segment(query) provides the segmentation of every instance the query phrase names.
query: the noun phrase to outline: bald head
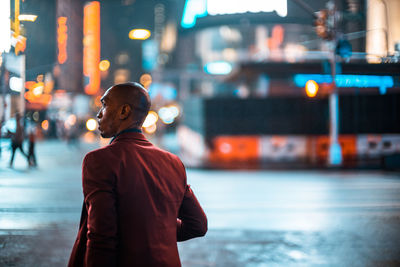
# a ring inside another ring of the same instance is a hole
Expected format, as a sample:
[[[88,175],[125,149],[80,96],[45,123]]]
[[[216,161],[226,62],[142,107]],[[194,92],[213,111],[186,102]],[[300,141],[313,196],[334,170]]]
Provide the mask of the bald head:
[[[132,119],[136,122],[138,126],[141,126],[145,119],[149,111],[151,105],[151,101],[149,95],[147,91],[143,86],[138,83],[133,82],[124,83],[115,85],[111,88],[110,92],[119,105],[127,104],[131,107],[132,111]]]
[[[105,92],[101,99],[102,106],[97,115],[101,135],[106,138],[114,136],[123,130],[130,128],[135,128],[140,129],[149,111],[151,103],[150,98],[146,90],[138,83],[129,82],[129,83],[120,84],[113,86]]]

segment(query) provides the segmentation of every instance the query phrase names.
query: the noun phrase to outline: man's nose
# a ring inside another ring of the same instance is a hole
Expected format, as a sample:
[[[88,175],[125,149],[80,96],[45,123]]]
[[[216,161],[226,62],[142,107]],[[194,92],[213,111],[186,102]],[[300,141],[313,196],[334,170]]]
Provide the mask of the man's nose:
[[[99,119],[103,116],[102,115],[101,109],[100,109],[96,116],[97,116],[98,120]]]

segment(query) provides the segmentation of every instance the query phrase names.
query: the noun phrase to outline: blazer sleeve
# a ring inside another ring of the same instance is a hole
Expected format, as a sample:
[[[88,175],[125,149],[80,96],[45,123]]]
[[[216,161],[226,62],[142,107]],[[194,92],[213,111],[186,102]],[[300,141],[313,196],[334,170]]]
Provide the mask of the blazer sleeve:
[[[85,257],[85,266],[117,266],[117,217],[116,206],[115,183],[115,177],[112,171],[109,163],[102,159],[101,155],[89,154],[85,158],[83,164],[83,185],[84,199],[87,210],[87,247]]]
[[[177,222],[177,241],[184,241],[192,238],[204,236],[207,231],[207,218],[201,206],[189,185],[186,185],[184,196],[179,210]]]

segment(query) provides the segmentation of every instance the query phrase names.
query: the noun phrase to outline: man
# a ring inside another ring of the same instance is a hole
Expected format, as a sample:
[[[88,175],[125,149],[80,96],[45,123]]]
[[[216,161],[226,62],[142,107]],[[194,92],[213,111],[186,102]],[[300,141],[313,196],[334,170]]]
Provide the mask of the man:
[[[106,138],[113,137],[109,145],[89,153],[84,157],[82,178],[83,184],[84,202],[78,236],[72,251],[68,266],[181,266],[176,242],[205,235],[207,228],[207,218],[191,189],[186,183],[185,168],[177,156],[153,146],[145,137],[140,130],[150,107],[150,99],[146,90],[139,83],[126,83],[116,85],[107,90],[101,99],[102,107],[97,115],[101,135]]]

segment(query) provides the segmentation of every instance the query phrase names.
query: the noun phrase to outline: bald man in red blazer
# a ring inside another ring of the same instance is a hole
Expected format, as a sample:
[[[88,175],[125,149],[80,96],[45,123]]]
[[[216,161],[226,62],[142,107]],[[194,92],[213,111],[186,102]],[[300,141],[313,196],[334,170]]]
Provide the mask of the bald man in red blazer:
[[[187,185],[185,169],[179,158],[152,145],[141,132],[140,128],[150,108],[150,100],[146,90],[136,82],[112,86],[102,97],[103,105],[98,114],[100,134],[104,137],[114,137],[109,145],[89,153],[84,158],[82,175],[84,199],[79,231],[70,258],[68,266],[131,266],[181,266],[176,241],[182,241],[196,237],[204,236],[207,230],[207,218],[189,185]]]

